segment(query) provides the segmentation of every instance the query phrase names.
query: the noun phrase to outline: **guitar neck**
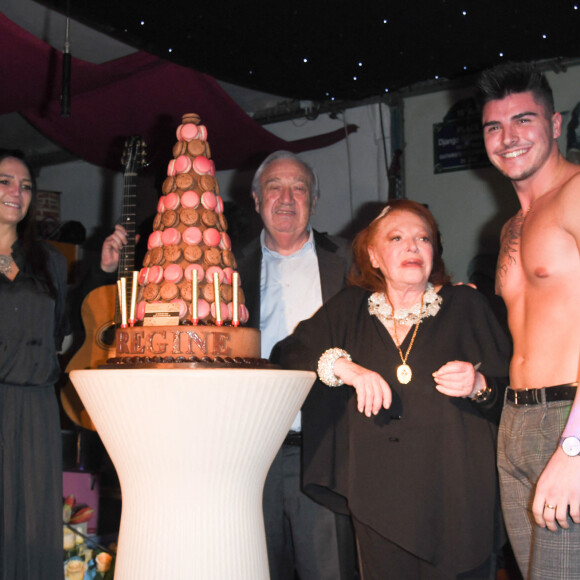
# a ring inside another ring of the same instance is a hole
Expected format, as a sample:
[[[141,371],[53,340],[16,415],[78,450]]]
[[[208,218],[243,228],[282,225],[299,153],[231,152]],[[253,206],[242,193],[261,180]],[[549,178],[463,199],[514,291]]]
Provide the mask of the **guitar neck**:
[[[120,221],[127,233],[127,244],[122,250],[120,254],[118,270],[118,278],[125,277],[131,277],[132,273],[135,269],[135,252],[136,230],[135,218],[136,216],[136,207],[137,173],[133,171],[129,171],[124,174],[124,184],[121,219]]]

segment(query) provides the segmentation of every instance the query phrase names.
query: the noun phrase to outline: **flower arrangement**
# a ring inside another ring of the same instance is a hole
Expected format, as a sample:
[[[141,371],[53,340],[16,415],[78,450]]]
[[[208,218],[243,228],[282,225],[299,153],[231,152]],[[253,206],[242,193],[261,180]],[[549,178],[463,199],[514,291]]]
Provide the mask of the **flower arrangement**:
[[[114,555],[111,551],[101,546],[87,535],[87,523],[95,511],[88,506],[76,504],[74,494],[64,499],[63,510],[64,580],[113,580],[115,559]]]

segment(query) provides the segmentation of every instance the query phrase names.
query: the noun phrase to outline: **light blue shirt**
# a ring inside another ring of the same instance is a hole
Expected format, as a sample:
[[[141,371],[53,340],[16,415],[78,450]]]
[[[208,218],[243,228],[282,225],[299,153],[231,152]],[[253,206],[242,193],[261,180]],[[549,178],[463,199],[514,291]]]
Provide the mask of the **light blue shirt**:
[[[310,318],[322,305],[322,298],[319,267],[314,242],[313,233],[311,229],[309,238],[302,248],[290,255],[283,255],[269,249],[265,246],[265,234],[263,230],[260,237],[262,249],[262,258],[260,283],[261,309],[260,313],[261,351],[263,358],[268,358],[274,345],[291,334],[300,321]],[[300,412],[291,427],[291,431],[300,431]]]

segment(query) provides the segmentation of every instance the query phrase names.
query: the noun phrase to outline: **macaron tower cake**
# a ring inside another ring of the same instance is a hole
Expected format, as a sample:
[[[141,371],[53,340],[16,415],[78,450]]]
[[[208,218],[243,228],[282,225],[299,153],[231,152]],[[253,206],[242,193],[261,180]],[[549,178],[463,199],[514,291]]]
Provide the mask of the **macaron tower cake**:
[[[260,330],[243,327],[248,315],[224,214],[224,208],[207,139],[207,130],[197,114],[185,114],[176,132],[177,139],[168,168],[142,267],[135,275],[136,297],[132,302],[133,319],[125,320],[116,331],[116,357],[107,361],[108,365],[167,366],[198,366],[210,362],[213,366],[254,365],[260,361]]]

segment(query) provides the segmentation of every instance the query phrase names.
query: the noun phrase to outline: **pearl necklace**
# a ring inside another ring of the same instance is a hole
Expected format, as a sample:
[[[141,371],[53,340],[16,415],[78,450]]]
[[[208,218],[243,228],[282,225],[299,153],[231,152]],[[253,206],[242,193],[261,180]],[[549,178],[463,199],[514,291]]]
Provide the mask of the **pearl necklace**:
[[[401,325],[413,325],[419,322],[420,319],[436,315],[440,309],[442,298],[434,289],[432,284],[428,283],[424,293],[422,303],[418,303],[407,309],[405,308],[396,309],[393,314],[393,308],[383,292],[375,292],[369,297],[368,304],[369,313],[379,318],[384,324],[388,321],[394,320]]]
[[[13,260],[11,256],[1,255],[0,256],[0,273],[5,274],[3,275],[8,276],[11,272]]]

